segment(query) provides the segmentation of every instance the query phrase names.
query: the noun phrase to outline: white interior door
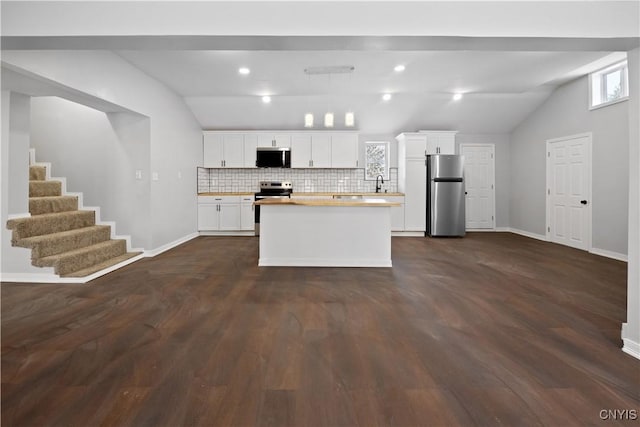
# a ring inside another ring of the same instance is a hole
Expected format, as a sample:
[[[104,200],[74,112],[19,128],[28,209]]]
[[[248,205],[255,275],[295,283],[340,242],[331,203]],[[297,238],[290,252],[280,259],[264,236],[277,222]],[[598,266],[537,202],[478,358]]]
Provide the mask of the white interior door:
[[[572,137],[551,140],[547,141],[547,235],[551,241],[584,250],[590,250],[591,230],[591,202],[590,198],[591,176],[591,134],[585,134]]]
[[[495,146],[492,144],[461,144],[460,148],[460,152],[464,157],[464,171],[466,198],[465,202],[466,216],[466,229],[495,229],[495,162],[494,158]]]

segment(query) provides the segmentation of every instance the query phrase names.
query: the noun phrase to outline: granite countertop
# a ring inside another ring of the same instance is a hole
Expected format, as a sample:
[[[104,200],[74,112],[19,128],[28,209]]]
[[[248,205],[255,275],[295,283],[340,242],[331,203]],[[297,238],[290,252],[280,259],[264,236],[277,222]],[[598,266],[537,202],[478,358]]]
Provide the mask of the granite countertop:
[[[390,202],[379,199],[369,199],[363,198],[365,199],[264,199],[254,203],[257,205],[282,205],[305,206],[352,206],[367,207],[400,206],[400,204],[396,202]]]

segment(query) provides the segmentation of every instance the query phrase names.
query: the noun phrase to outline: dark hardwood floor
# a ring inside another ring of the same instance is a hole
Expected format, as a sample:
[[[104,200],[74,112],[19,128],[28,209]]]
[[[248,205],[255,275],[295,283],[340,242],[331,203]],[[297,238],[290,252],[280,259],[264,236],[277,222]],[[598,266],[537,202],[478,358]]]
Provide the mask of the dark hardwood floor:
[[[143,260],[84,285],[2,284],[2,426],[352,426],[493,426],[530,426],[638,425],[638,420],[601,420],[601,410],[628,410],[627,419],[640,409],[640,362],[621,351],[620,326],[626,319],[626,264],[587,253],[506,233],[470,233],[463,239],[393,238],[393,269],[351,268],[257,268],[258,239],[249,237],[200,237],[154,258]]]

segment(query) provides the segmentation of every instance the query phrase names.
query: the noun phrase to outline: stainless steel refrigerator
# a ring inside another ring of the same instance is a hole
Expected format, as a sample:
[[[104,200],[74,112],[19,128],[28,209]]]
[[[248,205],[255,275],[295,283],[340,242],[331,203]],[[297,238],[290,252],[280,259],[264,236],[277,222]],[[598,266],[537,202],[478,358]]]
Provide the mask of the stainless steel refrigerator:
[[[426,220],[428,236],[465,236],[465,194],[464,171],[464,157],[459,155],[428,155],[427,160],[427,216]]]

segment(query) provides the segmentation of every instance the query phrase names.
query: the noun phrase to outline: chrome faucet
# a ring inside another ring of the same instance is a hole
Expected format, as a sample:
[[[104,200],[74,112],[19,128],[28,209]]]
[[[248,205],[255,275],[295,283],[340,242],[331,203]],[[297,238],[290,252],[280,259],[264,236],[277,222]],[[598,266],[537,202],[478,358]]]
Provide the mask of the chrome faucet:
[[[381,184],[384,184],[384,179],[382,175],[378,175],[376,178],[376,187],[375,192],[378,193],[380,192],[381,188]],[[380,183],[379,185],[378,179],[380,179]]]

